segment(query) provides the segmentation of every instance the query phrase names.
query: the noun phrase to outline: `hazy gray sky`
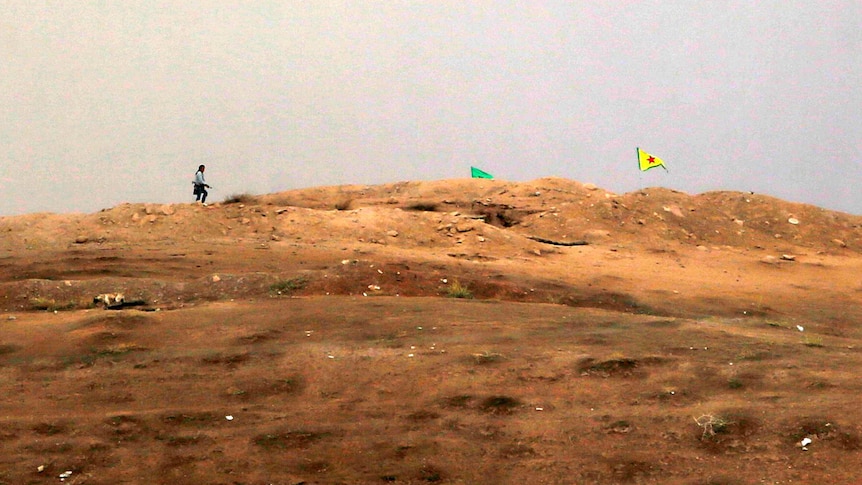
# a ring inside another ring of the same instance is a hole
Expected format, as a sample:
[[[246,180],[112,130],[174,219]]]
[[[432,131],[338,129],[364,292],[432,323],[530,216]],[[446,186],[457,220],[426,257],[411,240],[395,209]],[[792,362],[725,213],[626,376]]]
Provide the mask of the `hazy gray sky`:
[[[588,182],[619,193],[655,185],[695,193],[712,190],[752,191],[862,215],[862,4],[859,0],[767,1],[367,1],[58,1],[0,0],[0,216],[33,212],[94,211],[126,202],[190,202],[192,177],[199,164],[206,164],[213,202],[237,193],[265,193],[318,185],[365,184],[468,177],[471,164],[511,182],[553,176]],[[635,147],[663,158],[670,171],[638,172]]]

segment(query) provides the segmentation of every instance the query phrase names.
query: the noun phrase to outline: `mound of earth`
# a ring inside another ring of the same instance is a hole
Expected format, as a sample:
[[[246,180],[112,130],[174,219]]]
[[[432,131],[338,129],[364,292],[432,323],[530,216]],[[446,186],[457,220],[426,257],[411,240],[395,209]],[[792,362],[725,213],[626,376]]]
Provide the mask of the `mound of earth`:
[[[570,180],[547,178],[524,183],[477,179],[312,188],[265,195],[238,194],[214,204],[125,204],[92,214],[35,214],[0,218],[0,365],[4,427],[0,434],[0,483],[272,483],[792,483],[853,483],[862,441],[855,396],[862,321],[862,217],[750,193],[718,192],[692,195],[655,187],[621,195]],[[99,305],[94,296],[123,294],[122,304]]]

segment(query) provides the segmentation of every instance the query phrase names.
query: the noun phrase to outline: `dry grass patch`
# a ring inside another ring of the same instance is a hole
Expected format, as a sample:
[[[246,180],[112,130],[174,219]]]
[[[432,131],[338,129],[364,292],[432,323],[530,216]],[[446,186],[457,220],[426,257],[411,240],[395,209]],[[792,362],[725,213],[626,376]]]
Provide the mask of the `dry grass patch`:
[[[300,430],[289,430],[277,432],[260,434],[252,438],[252,443],[268,451],[279,450],[302,449],[308,448],[314,443],[324,438],[333,435],[328,432],[323,432]]]
[[[232,397],[237,397],[243,400],[252,400],[263,397],[278,395],[284,396],[300,394],[305,387],[305,380],[300,376],[291,376],[280,379],[271,379],[261,378],[237,381],[227,390],[227,394]]]
[[[202,363],[212,365],[220,365],[235,366],[242,363],[248,362],[251,358],[251,354],[247,352],[241,353],[212,353],[201,358]]]
[[[51,298],[36,297],[29,300],[29,306],[28,310],[35,311],[47,311],[51,312],[75,310],[81,308],[86,308],[87,306],[75,301],[61,301]]]
[[[446,296],[450,298],[468,299],[472,299],[474,296],[470,289],[456,280],[449,284],[446,289]]]
[[[469,407],[470,403],[474,400],[474,396],[468,395],[459,395],[443,398],[441,401],[441,406],[448,408],[463,409]]]
[[[497,363],[507,360],[502,354],[492,352],[485,351],[487,352],[472,354],[471,358],[472,362],[479,365]]]
[[[164,424],[178,426],[186,426],[201,427],[210,425],[221,421],[223,418],[211,412],[188,412],[186,413],[180,412],[174,413],[167,413],[160,416],[160,421]]]
[[[578,365],[578,370],[581,374],[586,376],[613,377],[629,377],[633,376],[641,365],[640,361],[633,358],[620,357],[599,361],[593,358],[586,358],[580,361]]]
[[[42,422],[44,423],[39,423],[33,426],[32,429],[35,433],[45,436],[52,436],[60,434],[67,432],[69,427],[68,423],[62,422]]]
[[[278,295],[288,294],[306,288],[309,283],[309,279],[303,275],[285,280],[281,280],[270,285],[269,289],[271,293]]]
[[[22,349],[22,347],[18,345],[12,344],[0,344],[0,356],[10,354],[18,351]]]

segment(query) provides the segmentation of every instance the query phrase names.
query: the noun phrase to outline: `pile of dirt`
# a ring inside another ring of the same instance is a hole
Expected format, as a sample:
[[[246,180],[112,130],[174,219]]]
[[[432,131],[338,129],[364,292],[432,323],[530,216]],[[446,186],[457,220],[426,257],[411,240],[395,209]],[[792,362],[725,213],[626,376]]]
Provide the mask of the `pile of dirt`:
[[[0,407],[0,483],[78,483],[634,483],[647,484],[850,483],[858,476],[861,437],[857,371],[862,361],[862,217],[750,193],[716,192],[693,195],[655,187],[618,195],[590,185],[553,177],[522,183],[477,179],[310,188],[265,195],[242,194],[214,204],[124,204],[92,214],[35,214],[0,218]]]

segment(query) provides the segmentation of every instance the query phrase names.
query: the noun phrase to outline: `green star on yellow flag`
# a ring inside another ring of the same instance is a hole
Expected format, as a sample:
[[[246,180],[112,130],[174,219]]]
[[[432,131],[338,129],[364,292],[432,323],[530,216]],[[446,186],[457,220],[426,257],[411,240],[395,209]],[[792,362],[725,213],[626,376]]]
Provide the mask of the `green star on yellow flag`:
[[[641,171],[645,171],[660,166],[667,171],[663,161],[659,158],[649,154],[637,148],[639,167]]]

